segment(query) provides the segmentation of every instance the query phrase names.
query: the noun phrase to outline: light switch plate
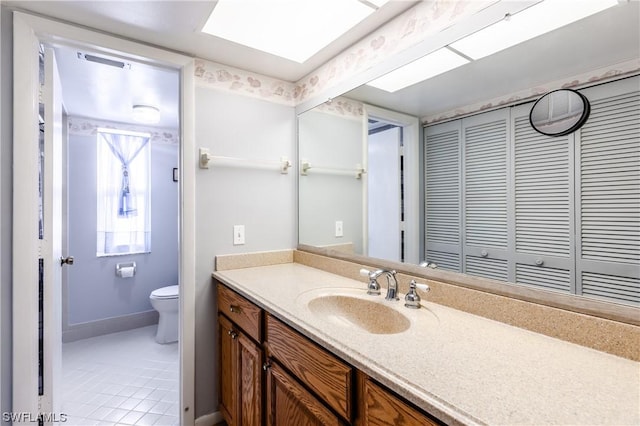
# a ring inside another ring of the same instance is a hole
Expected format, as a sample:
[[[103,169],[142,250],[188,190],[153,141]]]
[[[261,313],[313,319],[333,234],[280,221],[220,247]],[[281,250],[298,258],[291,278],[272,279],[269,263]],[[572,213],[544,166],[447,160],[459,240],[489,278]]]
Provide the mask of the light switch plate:
[[[342,237],[343,235],[343,221],[336,221],[335,224],[335,236],[338,237]]]
[[[233,244],[236,245],[241,245],[245,244],[245,229],[244,225],[234,225],[233,230]]]

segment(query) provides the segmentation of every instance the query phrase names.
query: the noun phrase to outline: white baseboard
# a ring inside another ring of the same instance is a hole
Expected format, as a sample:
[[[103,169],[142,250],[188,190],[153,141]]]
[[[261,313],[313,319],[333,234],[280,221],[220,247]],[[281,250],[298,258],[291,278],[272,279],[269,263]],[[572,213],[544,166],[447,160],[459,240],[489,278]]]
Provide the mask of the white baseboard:
[[[158,323],[158,313],[154,310],[148,311],[100,320],[71,325],[62,331],[62,339],[63,343],[71,342],[92,337],[138,328]]]
[[[211,413],[198,417],[195,421],[195,426],[212,426],[218,424],[224,420],[221,412],[217,411],[218,412]]]

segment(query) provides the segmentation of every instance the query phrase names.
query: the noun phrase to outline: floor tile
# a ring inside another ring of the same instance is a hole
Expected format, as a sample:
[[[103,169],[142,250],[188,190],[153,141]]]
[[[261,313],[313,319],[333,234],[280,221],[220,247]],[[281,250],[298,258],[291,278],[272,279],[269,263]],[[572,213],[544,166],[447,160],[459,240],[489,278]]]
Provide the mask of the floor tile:
[[[156,424],[156,423],[161,416],[160,414],[148,413],[142,417],[135,423],[136,425],[145,426],[152,425]]]
[[[149,425],[158,422],[169,425],[178,424],[179,384],[179,352],[177,343],[162,345],[155,342],[155,334],[156,326],[151,326],[63,344],[62,370],[60,390],[61,406],[68,419],[64,426],[89,426],[93,424],[131,424]]]
[[[119,423],[130,425],[134,425],[139,420],[146,414],[146,412],[134,411],[129,411],[124,417],[119,420]]]

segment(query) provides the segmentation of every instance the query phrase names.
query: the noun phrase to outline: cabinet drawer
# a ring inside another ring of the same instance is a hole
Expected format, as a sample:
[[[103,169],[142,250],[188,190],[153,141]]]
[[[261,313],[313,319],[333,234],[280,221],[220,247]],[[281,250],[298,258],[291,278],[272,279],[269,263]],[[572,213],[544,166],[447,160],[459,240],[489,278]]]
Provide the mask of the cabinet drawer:
[[[266,315],[266,345],[269,356],[276,359],[296,376],[298,380],[316,393],[326,403],[347,420],[352,418],[352,368],[345,363],[270,315]]]
[[[219,312],[224,314],[243,330],[247,335],[259,342],[262,342],[262,331],[261,327],[262,317],[262,310],[258,307],[241,296],[223,285],[219,284],[217,293],[218,297],[218,308]]]
[[[364,426],[385,426],[389,425],[406,426],[438,426],[442,424],[429,417],[413,407],[404,402],[388,391],[367,378],[364,380],[363,399],[364,409],[363,422]]]

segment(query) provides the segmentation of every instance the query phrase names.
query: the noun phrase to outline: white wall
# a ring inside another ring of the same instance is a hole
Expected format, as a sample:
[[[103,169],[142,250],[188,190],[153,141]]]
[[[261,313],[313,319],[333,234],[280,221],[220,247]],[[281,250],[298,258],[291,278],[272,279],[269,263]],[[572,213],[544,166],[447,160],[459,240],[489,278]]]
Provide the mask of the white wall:
[[[0,343],[0,398],[0,413],[10,411],[11,407],[11,394],[12,376],[11,371],[12,335],[11,309],[12,291],[12,253],[11,249],[12,239],[12,146],[13,142],[12,137],[13,116],[12,111],[13,100],[12,43],[12,14],[4,6],[0,6],[0,154],[0,203],[2,207],[0,211]],[[0,416],[0,423],[4,425],[10,423],[4,422]]]
[[[353,243],[355,253],[363,253],[363,190],[365,175],[360,179],[355,179],[355,173],[351,176],[326,174],[314,171],[313,166],[356,170],[356,164],[364,164],[363,153],[363,126],[362,119],[340,116],[334,114],[312,110],[300,115],[299,121],[300,159],[310,161],[312,168],[307,176],[300,176],[299,207],[300,228],[299,235],[300,243],[318,246]],[[343,237],[335,237],[335,221],[343,221]]]
[[[218,410],[217,376],[217,326],[215,288],[212,284],[211,274],[214,269],[214,256],[223,254],[288,249],[296,247],[296,167],[287,174],[281,174],[276,170],[257,170],[249,168],[219,167],[211,165],[209,169],[197,170],[196,243],[196,366],[196,381],[195,392],[196,418]],[[294,108],[196,86],[196,146],[208,148],[215,155],[277,162],[282,155],[292,160],[296,158],[295,115]],[[233,225],[244,225],[246,230],[246,245],[233,246]],[[197,160],[195,152],[193,162]]]
[[[69,253],[76,259],[73,267],[68,269],[68,325],[83,323],[153,310],[148,298],[151,291],[157,288],[178,283],[178,183],[172,181],[172,169],[178,167],[178,146],[151,141],[151,253],[119,256],[96,257],[96,208],[97,204],[96,173],[96,136],[70,134],[68,149],[68,223]],[[136,275],[132,278],[123,279],[115,275],[116,263],[134,261],[137,265]]]

